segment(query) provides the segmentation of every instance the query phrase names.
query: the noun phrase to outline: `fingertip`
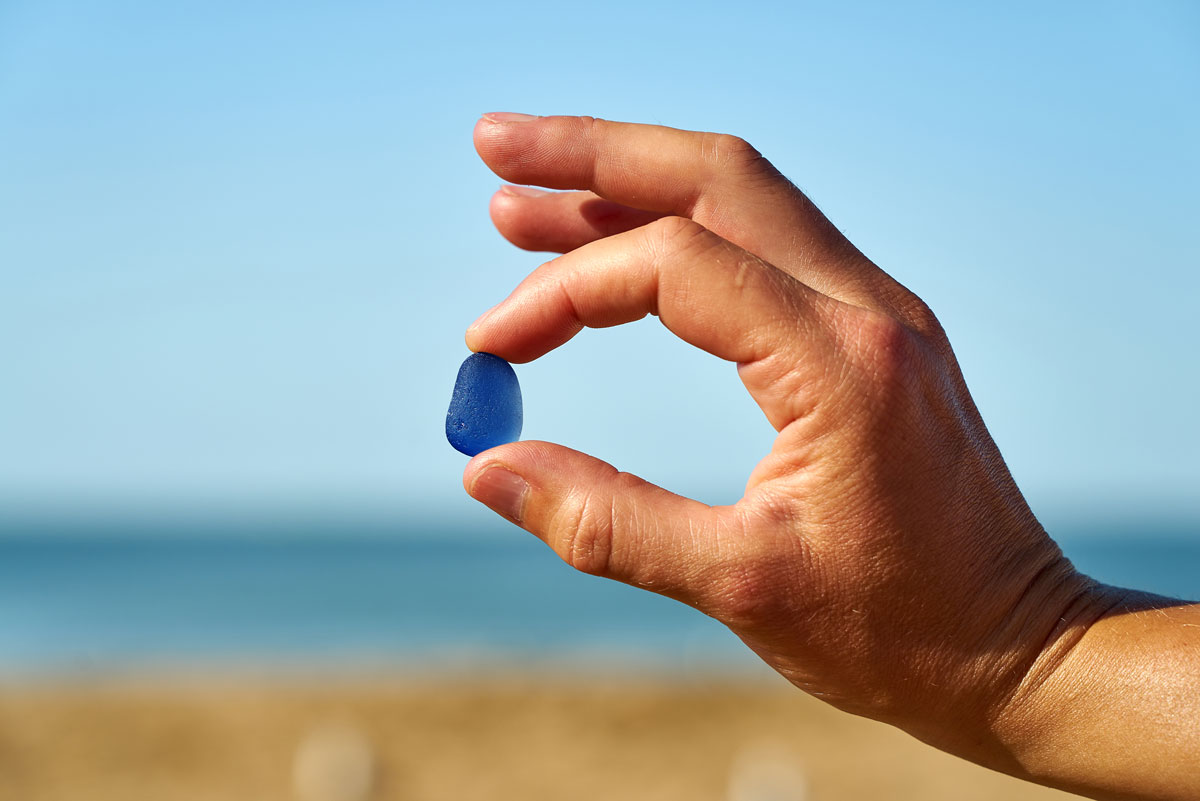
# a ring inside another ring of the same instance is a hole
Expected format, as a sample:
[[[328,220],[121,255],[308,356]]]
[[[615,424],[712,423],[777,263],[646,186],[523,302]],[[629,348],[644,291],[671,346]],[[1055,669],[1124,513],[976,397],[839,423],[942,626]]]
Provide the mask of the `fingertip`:
[[[492,143],[504,134],[505,124],[494,119],[491,115],[485,114],[476,121],[472,136],[474,146],[478,155],[487,163]]]
[[[488,449],[471,458],[464,469],[464,488],[482,473],[496,467],[501,467],[537,483],[537,477],[547,472],[561,471],[564,467],[563,455],[578,453],[562,446],[538,440],[519,440]]]
[[[469,351],[473,353],[480,352],[481,349],[478,344],[478,337],[474,329],[475,324],[471,324],[473,325],[467,329],[464,335],[464,342]]]
[[[473,485],[481,473],[494,466],[503,465],[502,454],[507,445],[500,445],[481,452],[471,458],[464,467],[463,478],[464,489],[470,494]]]
[[[482,145],[486,140],[490,131],[495,125],[484,115],[477,120],[473,128],[472,137],[473,143],[478,154],[482,157],[484,156]]]
[[[523,250],[534,252],[563,252],[563,248],[555,246],[562,235],[556,228],[561,222],[554,219],[554,205],[539,202],[555,194],[530,187],[505,185],[494,193],[489,204],[489,215],[497,231],[511,244]]]
[[[470,496],[499,514],[518,524],[524,520],[524,508],[530,492],[530,485],[522,476],[501,463],[493,460],[487,460],[473,467],[469,464],[464,474],[464,487]]]
[[[507,112],[490,112],[484,114],[476,121],[473,131],[473,138],[477,151],[483,156],[481,146],[492,139],[505,136],[514,133],[524,124],[538,120],[539,116]]]
[[[481,115],[481,120],[495,124],[518,123],[530,122],[540,119],[539,115],[511,112],[489,112]]]
[[[484,314],[468,327],[464,337],[467,347],[474,352],[484,351],[498,356],[511,363],[522,364],[532,361],[568,341],[583,329],[583,325],[570,315],[548,314],[536,299],[515,292],[505,300]]]
[[[503,186],[491,196],[489,203],[489,215],[498,231],[505,236],[505,224],[511,221],[517,214],[522,198],[518,195],[508,190],[508,186]]]
[[[489,318],[493,316],[502,303],[497,303],[485,311],[474,320],[467,328],[464,335],[464,341],[469,350],[473,352],[478,352],[481,350],[486,350],[483,334],[485,329],[485,325]]]
[[[501,186],[496,195],[514,199],[535,199],[542,198],[555,193],[532,186],[506,184]]]
[[[564,454],[574,454],[569,449],[536,440],[524,440],[500,445],[484,451],[471,458],[463,470],[463,486],[468,495],[518,524],[525,520],[525,510],[535,489],[545,486],[547,472],[570,472],[571,458],[563,459]]]

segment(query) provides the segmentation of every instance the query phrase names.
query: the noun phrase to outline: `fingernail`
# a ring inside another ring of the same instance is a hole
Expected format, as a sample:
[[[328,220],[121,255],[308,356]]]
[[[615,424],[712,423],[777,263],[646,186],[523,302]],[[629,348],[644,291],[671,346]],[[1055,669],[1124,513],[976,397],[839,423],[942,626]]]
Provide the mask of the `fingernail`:
[[[522,522],[524,502],[529,488],[528,483],[521,477],[502,467],[496,466],[486,469],[471,486],[471,495],[491,509],[517,523]]]
[[[482,115],[484,119],[494,123],[508,123],[527,122],[535,120],[539,118],[538,116],[526,114],[509,112],[492,112]]]
[[[544,196],[550,194],[549,192],[531,187],[510,185],[505,185],[501,187],[501,191],[507,194],[515,196],[531,198]]]

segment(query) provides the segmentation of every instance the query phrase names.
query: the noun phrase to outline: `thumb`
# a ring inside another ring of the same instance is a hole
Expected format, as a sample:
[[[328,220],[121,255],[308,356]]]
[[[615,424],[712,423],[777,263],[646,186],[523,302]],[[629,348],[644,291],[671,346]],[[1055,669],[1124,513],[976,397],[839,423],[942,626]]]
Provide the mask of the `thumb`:
[[[629,583],[706,609],[702,590],[709,582],[704,580],[717,550],[718,509],[675,494],[578,451],[545,442],[525,441],[492,448],[473,458],[464,472],[464,487],[471,496],[546,542],[565,562],[580,571]]]

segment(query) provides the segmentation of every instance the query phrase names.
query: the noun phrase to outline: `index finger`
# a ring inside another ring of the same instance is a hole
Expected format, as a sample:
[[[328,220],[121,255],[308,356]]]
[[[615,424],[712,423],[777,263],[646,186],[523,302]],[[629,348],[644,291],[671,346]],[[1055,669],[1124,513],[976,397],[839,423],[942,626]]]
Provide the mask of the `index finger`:
[[[468,328],[466,340],[470,350],[490,352],[512,362],[528,362],[567,342],[583,328],[602,328],[633,322],[653,313],[675,336],[718,357],[746,367],[762,364],[768,369],[743,371],[741,376],[772,424],[780,429],[803,412],[807,388],[839,372],[831,367],[837,347],[834,323],[843,306],[689,220],[669,216],[638,229],[594,242],[546,263],[529,275],[509,296]],[[786,363],[785,371],[770,366]]]

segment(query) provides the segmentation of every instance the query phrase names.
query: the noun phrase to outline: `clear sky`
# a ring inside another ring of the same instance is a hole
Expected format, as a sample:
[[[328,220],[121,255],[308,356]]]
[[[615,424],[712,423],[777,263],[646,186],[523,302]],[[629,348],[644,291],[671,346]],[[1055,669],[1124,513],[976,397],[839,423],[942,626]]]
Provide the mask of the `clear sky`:
[[[280,3],[0,0],[0,496],[5,504],[326,507],[456,517],[475,515],[459,484],[464,459],[445,443],[442,424],[468,324],[546,257],[514,250],[493,231],[485,208],[499,181],[476,159],[469,135],[484,111],[574,113],[735,133],[751,141],[803,188],[866,253],[932,304],[947,328],[984,416],[1033,506],[1159,508],[1200,515],[1200,446],[1197,312],[1200,298],[1200,6],[1192,2],[968,3]],[[558,352],[518,369],[525,391],[526,437],[558,441],[710,502],[733,501],[773,434],[738,382],[733,366],[691,350],[646,320],[625,329],[587,332]]]

